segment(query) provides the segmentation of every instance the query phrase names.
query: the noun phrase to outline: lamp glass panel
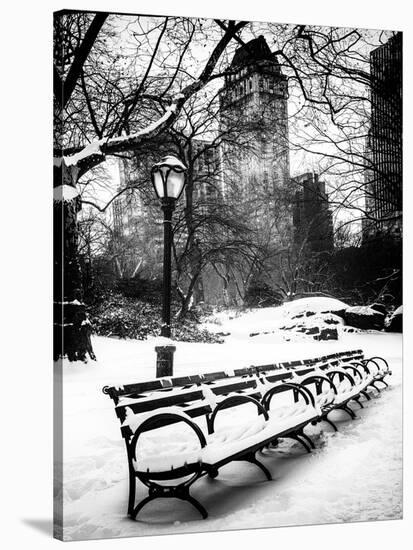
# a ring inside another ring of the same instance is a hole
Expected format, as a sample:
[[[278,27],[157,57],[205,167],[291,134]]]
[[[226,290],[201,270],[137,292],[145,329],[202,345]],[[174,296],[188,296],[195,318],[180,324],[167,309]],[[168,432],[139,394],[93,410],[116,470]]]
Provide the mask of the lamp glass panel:
[[[163,198],[165,193],[164,192],[163,180],[161,172],[157,170],[153,174],[154,183],[155,189],[157,193],[160,198]]]
[[[168,197],[176,199],[180,194],[182,190],[184,183],[184,172],[176,172],[172,169],[169,173],[167,181],[167,193]]]

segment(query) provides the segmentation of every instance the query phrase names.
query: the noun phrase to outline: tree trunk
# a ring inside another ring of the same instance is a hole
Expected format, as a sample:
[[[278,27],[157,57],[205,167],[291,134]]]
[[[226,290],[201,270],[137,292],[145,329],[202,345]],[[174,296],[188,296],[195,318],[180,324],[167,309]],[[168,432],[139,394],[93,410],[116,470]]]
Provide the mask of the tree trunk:
[[[192,278],[185,294],[179,286],[180,285],[176,285],[177,290],[181,300],[181,307],[177,317],[178,320],[181,321],[186,317],[189,311],[191,303],[193,299],[193,295],[196,284],[200,275],[200,271],[193,275]]]
[[[185,197],[186,201],[184,211],[185,222],[188,234],[187,241],[187,253],[186,258],[187,266],[187,273],[190,279],[190,283],[185,295],[181,299],[182,303],[181,308],[177,319],[182,320],[188,314],[191,303],[198,303],[204,300],[204,294],[201,274],[203,266],[202,263],[202,252],[199,241],[196,235],[196,229],[194,219],[193,204],[194,196],[194,168],[193,159],[192,142],[189,140],[186,162],[188,168],[186,176]]]
[[[88,354],[94,361],[96,359],[90,339],[91,328],[83,301],[83,294],[81,274],[78,258],[78,245],[77,214],[80,208],[80,199],[75,194],[75,187],[68,185],[61,185],[67,179],[66,174],[62,174],[63,160],[60,166],[55,166],[54,174],[55,178],[55,189],[53,210],[54,226],[54,327],[53,335],[54,339],[54,360],[65,356],[71,361],[81,360],[86,362]],[[74,192],[70,190],[65,198],[65,190],[72,188]]]

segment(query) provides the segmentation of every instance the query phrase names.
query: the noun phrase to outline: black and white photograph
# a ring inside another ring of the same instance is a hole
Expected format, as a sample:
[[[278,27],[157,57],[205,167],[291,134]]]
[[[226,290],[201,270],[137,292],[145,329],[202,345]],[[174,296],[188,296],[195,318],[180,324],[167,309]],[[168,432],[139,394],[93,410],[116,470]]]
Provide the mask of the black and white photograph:
[[[184,14],[162,15],[154,1],[152,15],[114,12],[65,9],[53,14],[53,247],[54,537],[66,541],[391,520],[403,518],[402,355],[403,307],[403,34],[402,30],[221,18],[202,18]]]

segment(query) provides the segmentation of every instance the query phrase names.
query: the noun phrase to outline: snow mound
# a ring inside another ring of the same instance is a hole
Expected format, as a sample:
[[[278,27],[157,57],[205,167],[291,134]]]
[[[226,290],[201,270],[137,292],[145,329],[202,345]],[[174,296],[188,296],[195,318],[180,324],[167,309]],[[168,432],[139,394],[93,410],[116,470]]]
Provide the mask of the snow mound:
[[[240,339],[241,338],[273,334],[281,341],[294,339],[299,340],[311,338],[317,333],[318,334],[324,329],[343,326],[342,316],[348,305],[341,301],[333,298],[321,297],[310,297],[289,302],[277,307],[257,308],[241,313],[235,316],[233,312],[226,315],[223,311],[209,319],[202,327],[209,331],[220,334],[225,337]],[[291,330],[291,334],[287,334],[287,330]]]
[[[348,415],[335,410],[331,419],[339,424],[339,433],[333,433],[328,425],[307,426],[306,431],[318,448],[307,456],[296,442],[281,441],[279,447],[267,449],[259,456],[276,479],[276,483],[264,482],[261,472],[253,465],[241,461],[222,469],[216,483],[202,477],[193,485],[193,493],[211,512],[205,521],[186,503],[179,500],[158,499],[144,509],[140,522],[126,520],[128,485],[128,469],[124,443],[112,401],[100,391],[104,384],[124,384],[154,379],[157,358],[153,344],[145,341],[92,337],[98,362],[71,364],[65,361],[63,368],[64,405],[63,428],[65,439],[62,469],[64,485],[56,488],[64,500],[61,530],[65,540],[155,535],[248,528],[392,519],[400,518],[402,514],[402,338],[400,334],[380,332],[343,333],[341,341],[320,342],[310,339],[292,344],[278,342],[278,335],[261,336],[219,344],[177,342],[173,375],[183,376],[226,369],[326,355],[348,349],[363,349],[367,356],[383,356],[389,363],[393,372],[390,388],[382,392],[380,399],[364,401],[364,409],[357,410],[358,421],[350,421]],[[165,443],[183,444],[187,441],[196,441],[188,426],[181,422],[165,427]],[[227,426],[232,426],[232,413],[240,419],[240,411],[227,409],[217,416],[217,431],[224,434]],[[143,433],[142,451],[152,450],[154,431]],[[256,421],[256,409],[248,404],[242,406],[246,418]],[[147,489],[141,484],[137,485],[137,502],[147,496]],[[257,326],[250,326],[247,331],[255,330]],[[264,310],[264,317],[272,313]]]
[[[361,315],[373,316],[381,313],[367,306],[352,306],[354,307],[349,307],[346,309],[346,313]]]
[[[333,313],[346,310],[349,306],[343,302],[334,298],[322,297],[311,297],[309,298],[299,299],[289,303],[284,304],[282,307],[286,316],[296,316],[302,314],[315,313],[313,314],[322,313]]]
[[[385,327],[387,331],[394,332],[403,332],[403,306],[399,306],[385,321]]]
[[[346,324],[364,330],[381,330],[384,326],[384,314],[367,306],[348,307],[344,313],[344,317]]]
[[[79,191],[74,187],[66,184],[53,188],[53,200],[56,202],[63,202],[61,201],[67,202],[71,201],[79,195]]]

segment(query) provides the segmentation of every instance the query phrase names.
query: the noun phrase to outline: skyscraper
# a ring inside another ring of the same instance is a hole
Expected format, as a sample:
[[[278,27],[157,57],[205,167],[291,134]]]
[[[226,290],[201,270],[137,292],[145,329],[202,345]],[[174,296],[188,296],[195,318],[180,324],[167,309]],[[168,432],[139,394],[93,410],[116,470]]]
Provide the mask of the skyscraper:
[[[402,33],[397,33],[384,44],[371,52],[370,57],[371,89],[371,123],[367,146],[366,163],[366,196],[367,218],[364,224],[364,238],[374,235],[390,233],[394,236],[400,235],[402,226]]]
[[[310,172],[294,178],[294,181],[299,190],[296,190],[294,208],[294,237],[295,243],[299,246],[305,246],[309,252],[319,252],[332,250],[334,246],[332,213],[329,209],[328,197],[325,188],[325,182],[320,180],[318,174]]]
[[[244,206],[244,215],[252,221],[255,217],[260,229],[272,227],[274,231],[274,238],[283,238],[290,232],[292,227],[290,171],[288,137],[288,83],[277,59],[272,53],[264,37],[260,36],[239,47],[235,53],[220,93],[220,132],[227,132],[227,138],[223,140],[224,185],[227,195],[233,193]]]

